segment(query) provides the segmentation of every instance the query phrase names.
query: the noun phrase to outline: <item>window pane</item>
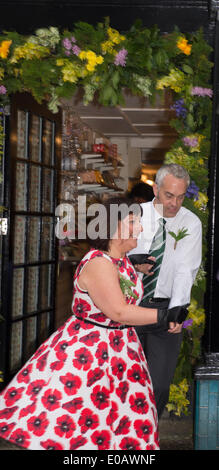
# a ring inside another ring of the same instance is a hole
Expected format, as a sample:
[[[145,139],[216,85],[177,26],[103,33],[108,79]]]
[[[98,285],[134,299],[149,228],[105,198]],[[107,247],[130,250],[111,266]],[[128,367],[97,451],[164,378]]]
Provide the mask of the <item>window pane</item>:
[[[23,315],[23,305],[24,285],[24,270],[23,268],[21,269],[14,269],[13,274],[13,285],[12,312],[12,317],[15,318],[21,315]]]
[[[39,268],[37,267],[28,267],[26,273],[27,271],[27,313],[35,312],[38,308],[38,294],[39,274]]]
[[[32,161],[41,161],[41,120],[40,116],[32,115],[32,119],[30,131],[30,145],[29,156]]]
[[[39,337],[39,342],[41,343],[43,342],[49,337],[50,333],[50,312],[48,312],[43,314],[42,314],[40,318],[40,322]]]
[[[16,180],[15,187],[16,185],[15,194],[15,210],[23,210],[23,211],[27,210],[27,167],[26,163],[21,163],[17,162],[16,165]]]
[[[25,235],[26,217],[19,216],[15,216],[14,227],[14,236],[13,257],[13,261],[15,264],[24,263],[25,259]]]
[[[52,269],[51,265],[46,265],[41,267],[41,308],[43,309],[51,306],[51,299],[50,301],[51,293],[51,277]]]
[[[53,206],[54,208],[53,199],[54,177],[54,170],[47,169],[43,169],[43,193],[42,208],[43,212],[53,212]]]
[[[40,233],[40,218],[38,217],[29,217],[28,224],[28,232],[27,253],[27,261],[30,262],[38,261],[39,259],[39,253]]]
[[[51,260],[52,258],[53,237],[53,218],[51,217],[43,217],[42,220],[41,244],[41,259],[42,261]]]
[[[18,111],[18,120],[17,127],[18,125],[17,134],[17,158],[27,159],[27,136],[28,114],[24,111]]]
[[[52,122],[48,120],[44,120],[43,140],[43,152],[44,156],[43,160],[44,164],[51,165],[55,164],[54,163],[54,145],[53,124]]]
[[[13,324],[12,325],[11,343],[10,348],[10,370],[12,371],[17,368],[21,367],[22,351],[22,322],[17,322]]]
[[[30,182],[29,203],[29,210],[35,212],[39,212],[40,210],[40,195],[41,191],[40,188],[41,172],[41,168],[37,166],[33,165],[31,165],[30,172]]]
[[[27,319],[26,320],[26,335],[25,354],[25,360],[26,360],[36,351],[36,347],[37,327],[37,319],[36,317],[32,317]]]

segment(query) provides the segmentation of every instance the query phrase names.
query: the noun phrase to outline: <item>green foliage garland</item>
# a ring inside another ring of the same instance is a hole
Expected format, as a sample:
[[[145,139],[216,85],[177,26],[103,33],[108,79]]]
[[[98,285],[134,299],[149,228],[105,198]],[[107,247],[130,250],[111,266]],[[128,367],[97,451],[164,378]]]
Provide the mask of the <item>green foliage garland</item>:
[[[31,36],[27,37],[14,32],[6,32],[0,35],[0,102],[3,106],[8,103],[13,93],[27,91],[40,103],[45,99],[50,110],[56,114],[60,105],[60,98],[71,98],[80,87],[84,93],[84,103],[87,104],[95,98],[102,106],[114,106],[123,104],[123,89],[128,88],[132,94],[147,97],[153,102],[158,92],[161,96],[166,88],[172,91],[176,116],[169,124],[177,131],[177,139],[165,157],[165,162],[172,162],[181,164],[189,171],[192,181],[184,205],[199,216],[203,225],[203,263],[199,271],[193,290],[187,326],[184,330],[184,338],[170,397],[169,409],[178,414],[187,410],[188,402],[183,397],[192,378],[192,370],[200,355],[200,339],[203,333],[204,321],[203,298],[205,287],[205,272],[206,232],[208,221],[207,197],[208,177],[208,161],[210,150],[211,110],[212,103],[211,76],[211,69],[213,65],[209,60],[211,49],[204,38],[202,30],[186,34],[181,33],[177,27],[170,34],[161,34],[156,26],[149,29],[143,27],[141,21],[136,21],[130,29],[123,34],[110,27],[107,17],[104,22],[93,25],[82,22],[75,23],[73,31],[60,31],[54,27],[38,30]]]

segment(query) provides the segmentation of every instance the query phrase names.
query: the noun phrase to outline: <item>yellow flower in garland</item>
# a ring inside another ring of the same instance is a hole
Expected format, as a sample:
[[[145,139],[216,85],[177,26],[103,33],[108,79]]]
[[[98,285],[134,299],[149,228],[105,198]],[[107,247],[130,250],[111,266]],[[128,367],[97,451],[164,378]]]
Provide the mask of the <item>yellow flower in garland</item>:
[[[110,27],[107,30],[108,35],[111,41],[115,44],[119,44],[120,42],[125,40],[126,39],[125,36],[121,35],[120,34],[118,31]]]
[[[198,200],[194,202],[195,207],[199,208],[197,209],[205,210],[207,205],[208,199],[207,195],[201,192],[198,192]]]
[[[189,316],[188,314],[188,319],[192,319],[193,321],[193,325],[200,326],[204,324],[205,320],[205,312],[203,308],[198,307],[198,304],[196,300],[194,299],[192,299],[189,307],[188,308]]]
[[[169,87],[178,93],[183,89],[184,85],[184,81],[185,77],[183,72],[178,69],[171,69],[169,76],[165,76],[157,81],[156,89],[162,89],[166,87]]]
[[[189,385],[187,380],[185,377],[183,380],[176,385],[171,383],[169,397],[169,401],[167,405],[166,405],[169,412],[173,411],[175,415],[180,416],[181,416],[181,413],[188,414],[188,406],[190,402],[187,398],[187,394],[189,389]]]
[[[189,55],[191,54],[191,50],[192,46],[193,45],[189,44],[188,43],[187,39],[186,39],[182,37],[180,37],[177,42],[177,46],[184,54]]]
[[[6,41],[2,41],[0,47],[0,57],[4,59],[6,59],[8,55],[10,46],[12,42],[11,40],[4,40]]]
[[[106,41],[102,43],[101,42],[101,47],[104,54],[108,53],[112,54],[116,54],[118,52],[113,48],[114,44],[113,42],[108,40],[109,41]]]
[[[94,71],[96,66],[99,64],[103,63],[103,57],[100,55],[97,56],[94,51],[89,50],[87,51],[81,51],[79,54],[79,58],[82,60],[87,60],[87,62],[86,67],[87,71],[92,72]]]
[[[26,42],[23,46],[19,46],[15,48],[12,58],[10,60],[11,63],[16,63],[21,59],[31,60],[37,58],[35,59],[40,59],[48,55],[50,52],[49,48],[35,44],[30,42]]]

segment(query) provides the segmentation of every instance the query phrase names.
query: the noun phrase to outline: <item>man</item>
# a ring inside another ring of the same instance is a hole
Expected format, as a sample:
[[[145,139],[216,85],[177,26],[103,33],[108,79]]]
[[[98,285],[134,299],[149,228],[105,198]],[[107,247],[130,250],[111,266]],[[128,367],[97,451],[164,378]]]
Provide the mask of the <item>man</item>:
[[[156,257],[156,262],[152,272],[149,272],[150,264],[136,265],[137,270],[143,274],[144,295],[141,306],[148,302],[152,303],[154,298],[169,299],[169,308],[179,305],[185,305],[190,303],[191,289],[201,262],[202,246],[202,230],[201,223],[198,217],[190,211],[182,206],[187,189],[190,183],[188,172],[181,166],[176,164],[169,164],[161,167],[158,171],[153,189],[155,198],[150,202],[142,204],[143,214],[141,222],[143,227],[143,231],[138,240],[137,248],[128,254],[145,253],[150,253],[153,261]],[[173,378],[176,366],[182,338],[182,324],[170,323],[168,331],[157,327],[157,324],[150,327],[138,326],[136,330],[142,343],[151,375],[159,417],[161,416],[169,397],[169,388]]]

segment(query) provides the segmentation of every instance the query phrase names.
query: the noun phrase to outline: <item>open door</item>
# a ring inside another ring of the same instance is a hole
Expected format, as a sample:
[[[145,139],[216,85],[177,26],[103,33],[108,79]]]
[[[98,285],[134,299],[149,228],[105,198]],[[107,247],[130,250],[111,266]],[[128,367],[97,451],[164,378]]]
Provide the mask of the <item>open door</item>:
[[[61,112],[54,115],[48,111],[47,107],[36,103],[34,99],[28,94],[16,94],[11,102],[10,116],[6,116],[4,120],[6,137],[3,162],[4,184],[2,195],[2,205],[6,206],[8,210],[4,211],[3,217],[7,219],[8,228],[2,237],[1,282],[1,314],[4,319],[0,324],[0,369],[3,373],[5,385],[36,349],[54,330],[55,318],[55,288],[56,284],[57,254],[55,235],[55,209],[57,204],[58,190],[58,170],[60,166],[61,144]]]

